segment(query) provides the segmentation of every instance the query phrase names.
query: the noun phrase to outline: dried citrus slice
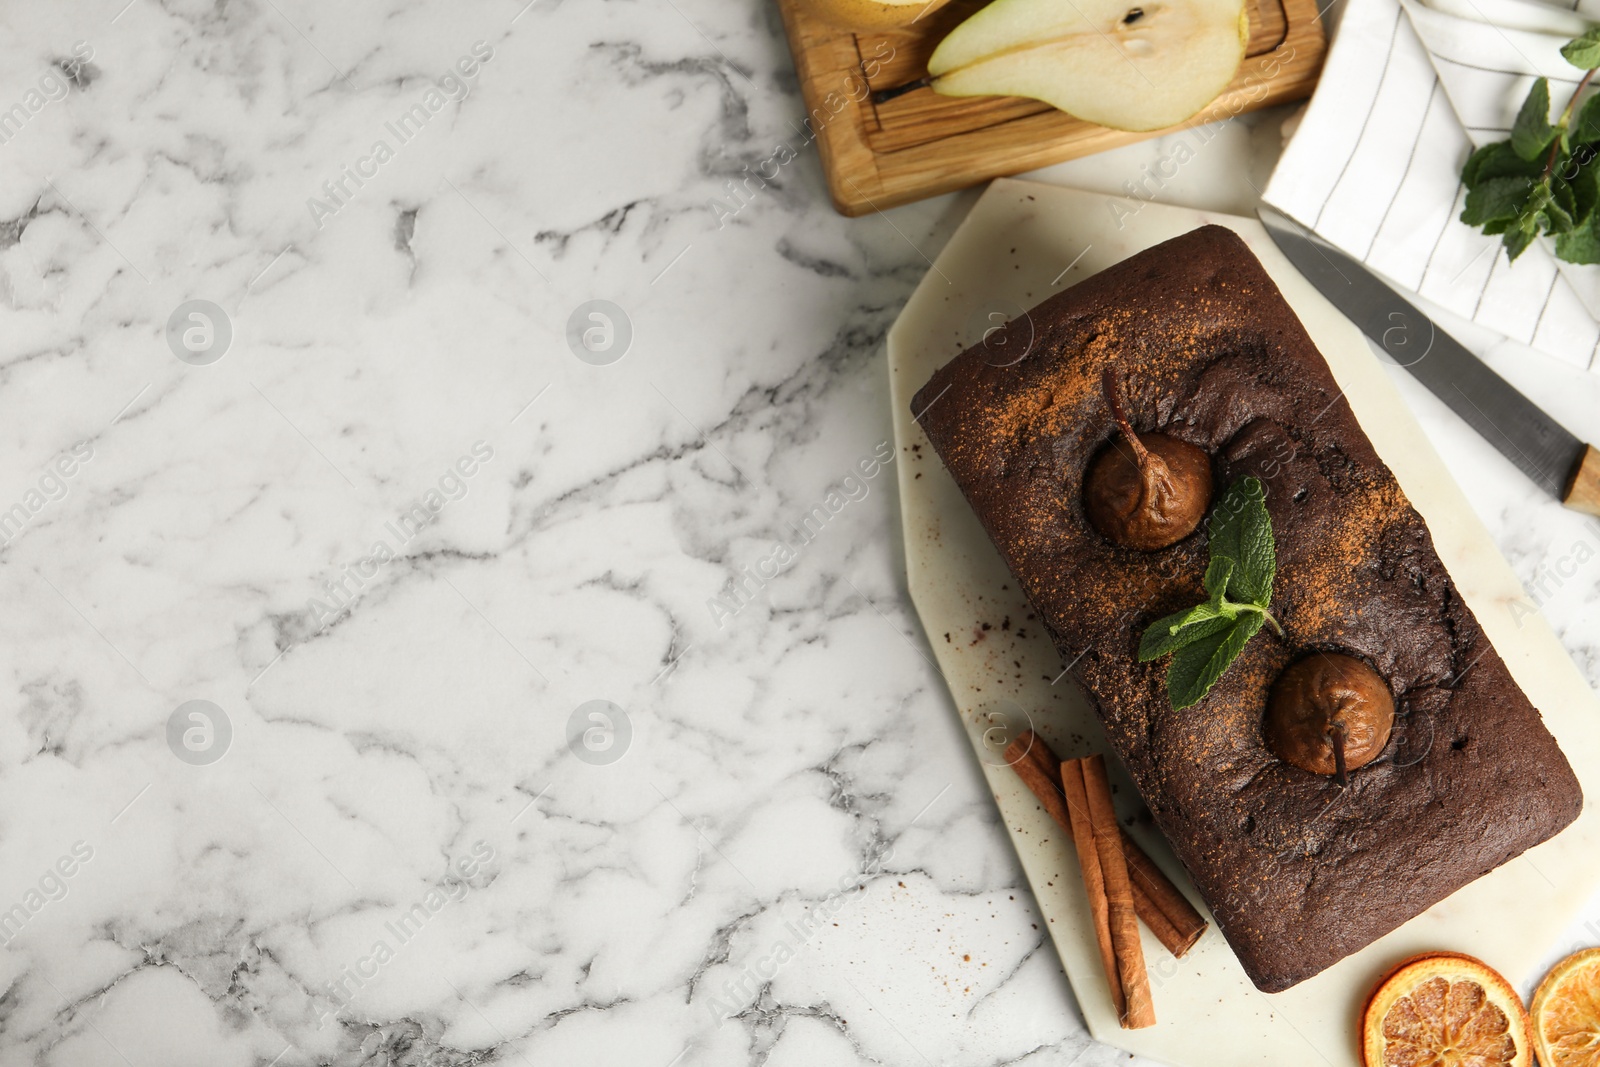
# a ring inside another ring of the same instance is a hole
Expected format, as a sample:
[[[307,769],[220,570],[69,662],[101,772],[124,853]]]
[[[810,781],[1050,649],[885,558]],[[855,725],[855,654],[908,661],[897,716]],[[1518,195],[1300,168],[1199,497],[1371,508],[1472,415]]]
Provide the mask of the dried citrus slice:
[[[1362,1048],[1365,1067],[1533,1067],[1533,1044],[1529,1019],[1518,994],[1502,976],[1480,960],[1460,954],[1438,953],[1413,958],[1392,971],[1371,994],[1363,1014]]]
[[[1574,953],[1556,965],[1536,990],[1531,1014],[1539,1061],[1546,1067],[1597,1067],[1600,1063],[1600,947]]]

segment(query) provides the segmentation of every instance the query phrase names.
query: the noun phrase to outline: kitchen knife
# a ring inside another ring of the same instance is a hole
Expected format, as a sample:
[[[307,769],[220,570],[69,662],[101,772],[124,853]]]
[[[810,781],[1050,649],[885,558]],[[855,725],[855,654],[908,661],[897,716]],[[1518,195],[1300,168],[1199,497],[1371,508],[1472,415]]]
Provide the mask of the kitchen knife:
[[[1272,240],[1309,282],[1398,364],[1416,378],[1528,476],[1570,508],[1600,516],[1600,451],[1573,435],[1356,260],[1276,210],[1262,204],[1257,213]]]

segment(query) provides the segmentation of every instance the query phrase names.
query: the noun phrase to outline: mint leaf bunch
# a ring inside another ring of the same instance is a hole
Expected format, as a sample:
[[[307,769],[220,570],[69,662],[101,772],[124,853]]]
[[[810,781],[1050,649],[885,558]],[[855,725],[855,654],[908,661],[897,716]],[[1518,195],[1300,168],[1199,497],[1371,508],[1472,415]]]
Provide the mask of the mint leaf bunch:
[[[1143,634],[1137,658],[1144,663],[1171,654],[1167,677],[1168,698],[1174,710],[1186,708],[1200,701],[1264,625],[1269,625],[1281,637],[1284,631],[1269,611],[1276,568],[1275,542],[1261,482],[1252,476],[1233,482],[1216,506],[1208,525],[1210,559],[1203,580],[1207,601],[1156,621]]]
[[[1579,100],[1600,62],[1600,26],[1562,46],[1562,56],[1585,73],[1556,123],[1550,123],[1549,84],[1543,76],[1535,81],[1515,120],[1510,139],[1485,145],[1474,152],[1463,167],[1461,178],[1468,192],[1460,220],[1490,235],[1500,235],[1510,261],[1514,261],[1540,235],[1553,236],[1556,256],[1573,263],[1600,263],[1600,164],[1600,96],[1592,96],[1579,107]]]

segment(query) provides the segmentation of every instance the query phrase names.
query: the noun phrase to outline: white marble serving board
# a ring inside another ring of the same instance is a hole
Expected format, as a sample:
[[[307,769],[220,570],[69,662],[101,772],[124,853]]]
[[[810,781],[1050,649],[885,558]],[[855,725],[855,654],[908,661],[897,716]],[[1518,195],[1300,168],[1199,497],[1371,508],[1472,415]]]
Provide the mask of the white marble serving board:
[[[1209,222],[1238,231],[1266,267],[1323,353],[1363,427],[1432,531],[1439,554],[1495,646],[1556,735],[1590,797],[1600,797],[1600,705],[1543,618],[1510,609],[1524,600],[1522,588],[1398,394],[1384,366],[1359,332],[1284,261],[1255,220],[1139,202],[1028,182],[1001,179],[990,187],[944,249],[890,332],[888,346],[895,428],[904,461],[899,470],[909,588],[957,708],[974,744],[1090,1030],[1096,1038],[1140,1055],[1182,1065],[1357,1064],[1357,1013],[1370,986],[1390,964],[1420,951],[1450,949],[1478,955],[1516,980],[1539,962],[1600,882],[1600,820],[1592,803],[1569,830],[1450,897],[1380,941],[1287,992],[1269,996],[1254,989],[1214,924],[1188,957],[1175,961],[1146,930],[1144,940],[1159,1024],[1138,1032],[1118,1028],[1090,927],[1076,860],[1065,839],[999,757],[998,742],[1027,723],[1039,729],[1064,757],[1108,750],[1101,728],[1069,678],[1061,678],[1063,665],[909,410],[911,398],[938,367],[980,337],[986,321],[998,322],[1142,249]],[[1134,830],[1157,860],[1199,902],[1164,842],[1147,824]],[[1113,779],[1125,815],[1139,807],[1127,778],[1116,766]]]

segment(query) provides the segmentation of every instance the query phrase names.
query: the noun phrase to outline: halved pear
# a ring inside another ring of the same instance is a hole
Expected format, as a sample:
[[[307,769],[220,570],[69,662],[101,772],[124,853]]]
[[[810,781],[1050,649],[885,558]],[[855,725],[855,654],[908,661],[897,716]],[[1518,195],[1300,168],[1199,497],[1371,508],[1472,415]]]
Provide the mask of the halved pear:
[[[1230,83],[1244,56],[1250,28],[1243,0],[995,0],[952,31],[937,47],[928,64],[934,91],[951,96],[1011,95],[1038,99],[1086,121],[1121,130],[1148,131],[1174,125],[1201,111]]]

